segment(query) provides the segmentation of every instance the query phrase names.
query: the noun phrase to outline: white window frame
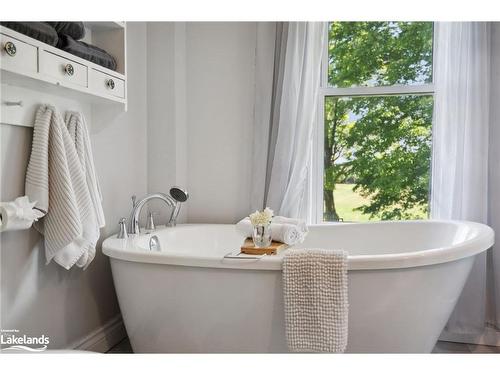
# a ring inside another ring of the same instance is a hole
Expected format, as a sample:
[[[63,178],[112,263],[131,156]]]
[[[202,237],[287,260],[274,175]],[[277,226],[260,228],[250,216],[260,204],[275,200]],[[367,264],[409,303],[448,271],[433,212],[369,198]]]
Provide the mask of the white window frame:
[[[374,96],[401,95],[409,94],[426,95],[435,95],[434,83],[415,85],[399,85],[368,87],[363,86],[346,88],[339,88],[328,86],[328,65],[329,57],[328,52],[329,38],[329,25],[326,31],[324,50],[321,71],[321,76],[318,100],[317,116],[315,126],[311,159],[312,165],[309,184],[311,193],[310,198],[312,205],[310,213],[312,223],[323,223],[323,187],[324,167],[323,163],[324,141],[324,105],[326,97],[341,97]],[[435,57],[436,46],[435,39],[435,35],[433,35],[433,54]],[[433,62],[433,73],[432,77],[434,82],[434,59]]]

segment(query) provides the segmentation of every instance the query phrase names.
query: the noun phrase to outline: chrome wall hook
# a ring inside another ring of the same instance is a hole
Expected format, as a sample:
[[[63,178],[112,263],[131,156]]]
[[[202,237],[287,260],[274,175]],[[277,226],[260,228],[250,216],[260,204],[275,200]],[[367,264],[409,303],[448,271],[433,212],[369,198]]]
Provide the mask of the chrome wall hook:
[[[17,106],[22,107],[23,105],[23,101],[4,101],[4,105],[9,106]]]

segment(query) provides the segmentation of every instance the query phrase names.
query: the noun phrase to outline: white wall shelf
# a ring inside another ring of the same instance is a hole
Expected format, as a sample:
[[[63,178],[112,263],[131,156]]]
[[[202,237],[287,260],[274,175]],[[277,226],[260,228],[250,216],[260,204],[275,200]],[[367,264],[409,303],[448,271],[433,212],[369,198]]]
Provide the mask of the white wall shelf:
[[[111,21],[85,21],[84,24],[86,28],[93,30],[101,30],[120,29],[124,29],[125,27],[125,22]]]
[[[13,108],[6,109],[7,101],[5,97],[9,95],[8,102],[18,102],[24,100],[9,94],[19,92],[8,88],[20,87],[91,103],[121,106],[125,112],[127,108],[126,46],[126,24],[122,22],[85,22],[86,35],[83,41],[97,46],[105,50],[113,56],[117,63],[117,71],[111,70],[2,26],[0,26],[0,80],[2,84],[2,92],[0,118],[0,123],[14,123],[8,116],[12,113]],[[14,44],[16,50],[14,54],[7,53],[6,46],[9,42]]]

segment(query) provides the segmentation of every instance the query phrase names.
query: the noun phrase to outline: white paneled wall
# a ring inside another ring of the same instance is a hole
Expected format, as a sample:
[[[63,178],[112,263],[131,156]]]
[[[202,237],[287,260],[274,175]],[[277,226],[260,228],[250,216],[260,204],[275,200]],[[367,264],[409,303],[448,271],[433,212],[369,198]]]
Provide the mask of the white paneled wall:
[[[148,188],[150,192],[167,192],[174,185],[186,186],[186,154],[185,145],[186,127],[185,120],[186,110],[182,100],[185,96],[185,69],[184,48],[185,44],[183,38],[185,27],[185,23],[165,23],[149,23],[147,27],[147,43],[148,125]],[[161,202],[150,202],[149,209],[157,212],[161,215],[157,222],[161,224],[165,223],[169,216],[169,209]],[[180,222],[185,221],[187,207],[183,207],[180,218]]]
[[[180,221],[218,223],[232,223],[248,213],[250,206],[250,175],[251,169],[254,113],[255,76],[256,23],[148,23],[148,186],[150,191],[166,191],[173,185],[186,186],[191,196],[185,207]],[[160,204],[153,208],[163,213],[163,221],[167,212]]]
[[[250,206],[250,176],[252,155],[255,63],[256,23],[193,23],[188,25],[186,36],[187,65],[186,77],[188,140],[188,185],[192,195],[187,219],[191,222],[209,222],[232,223],[248,213]]]
[[[497,243],[490,255],[491,266],[488,270],[489,276],[487,283],[499,283],[500,279],[500,248],[498,239],[500,235],[500,168],[498,167],[500,163],[500,149],[497,144],[500,140],[500,29],[500,22],[492,22],[492,34],[491,41],[492,45],[491,70],[492,82],[490,88],[491,92],[490,107],[490,130],[489,137],[490,141],[489,148],[490,165],[489,174],[489,197],[490,201],[489,214],[489,225],[496,231]],[[495,306],[494,301],[500,301],[500,288],[488,288],[491,294],[487,298],[492,302],[488,304],[487,316],[490,322],[500,322],[500,306]],[[500,346],[500,333],[496,330],[489,328],[480,342],[489,345],[493,345]]]

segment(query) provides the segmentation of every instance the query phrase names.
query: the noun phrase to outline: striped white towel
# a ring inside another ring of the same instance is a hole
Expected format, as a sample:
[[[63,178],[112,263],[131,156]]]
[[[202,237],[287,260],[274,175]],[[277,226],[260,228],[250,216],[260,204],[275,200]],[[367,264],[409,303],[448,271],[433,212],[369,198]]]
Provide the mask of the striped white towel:
[[[92,202],[94,207],[95,213],[99,227],[101,228],[105,226],[105,218],[102,205],[102,197],[93,159],[90,137],[84,116],[80,113],[74,112],[67,112],[66,114],[65,121],[69,132],[75,144],[80,163],[85,172],[87,184]]]
[[[48,264],[52,259],[64,268],[69,269],[74,265],[86,268],[92,259],[95,252],[96,243],[99,237],[99,229],[86,180],[85,173],[78,156],[75,145],[68,131],[62,118],[54,107],[42,105],[37,111],[35,121],[31,154],[26,175],[25,187],[26,195],[33,201],[37,201],[36,207],[47,214],[34,226],[44,235],[46,259]]]
[[[348,296],[347,273],[347,252],[340,250],[324,250],[320,249],[310,250],[296,249],[298,250],[288,250],[285,254],[283,264],[283,287],[287,344],[290,350],[296,352],[327,352],[338,353],[344,352],[347,345],[348,329]]]

